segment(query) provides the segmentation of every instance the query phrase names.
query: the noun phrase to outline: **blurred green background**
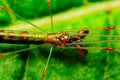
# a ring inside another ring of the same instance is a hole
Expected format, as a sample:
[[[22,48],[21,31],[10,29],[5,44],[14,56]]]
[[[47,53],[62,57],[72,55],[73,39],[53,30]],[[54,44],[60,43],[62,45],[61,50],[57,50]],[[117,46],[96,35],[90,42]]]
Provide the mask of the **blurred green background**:
[[[95,48],[88,50],[90,52],[86,55],[80,55],[77,51],[76,49],[66,48],[68,49],[60,49],[55,46],[54,47],[52,56],[48,67],[47,74],[45,80],[119,80],[120,78],[120,61],[119,42],[110,42],[100,43],[95,42],[97,43],[85,44],[86,47],[114,47],[118,50],[114,51],[103,51],[99,49]],[[77,31],[83,28],[90,28],[90,34],[96,34],[94,35],[103,34],[108,35],[108,37],[94,36],[88,36],[82,41],[101,40],[118,40],[117,38],[109,37],[109,35],[119,35],[120,15],[119,17],[120,11],[120,5],[119,7],[120,2],[116,0],[112,1],[107,0],[73,0],[75,1],[69,0],[51,0],[52,5],[52,9],[54,24],[54,28],[55,32],[59,32],[63,30],[72,30]],[[50,48],[51,45],[42,44],[39,48],[32,49],[28,51],[20,52],[6,56],[0,58],[0,80],[41,80],[42,78],[42,74],[49,54]],[[50,21],[49,10],[47,2],[47,0],[1,0],[0,5],[6,6],[7,7],[11,10],[28,20],[36,25],[40,26],[43,29],[49,32],[51,32]],[[15,15],[5,11],[1,9],[0,12],[0,28],[3,29],[28,30],[34,33],[35,31],[41,32],[40,30],[31,26]],[[12,53],[11,51],[21,50],[22,49],[27,48],[31,48],[40,44],[35,45],[31,44],[30,45],[20,44],[8,44],[0,43],[0,52],[3,53]],[[110,31],[104,31],[101,29],[108,26],[114,26],[118,27],[117,29]],[[102,30],[95,30],[92,28],[99,28]],[[110,13],[107,12],[107,9],[110,9]]]
[[[27,19],[33,19],[41,17],[48,15],[49,15],[49,12],[47,0],[19,0],[21,1],[17,0],[0,0],[0,5],[4,5],[11,9],[18,14],[23,17]],[[68,9],[77,7],[82,6],[85,4],[88,4],[88,2],[90,3],[100,1],[107,1],[105,0],[96,0],[98,1],[94,0],[73,0],[75,1],[67,0],[51,0],[52,8],[52,13],[56,13],[67,10]],[[9,14],[2,10],[0,10],[0,17],[1,17],[0,19],[1,25],[6,25],[11,23],[12,21],[12,19],[15,20],[14,18],[16,18],[15,15],[11,15],[11,17]]]

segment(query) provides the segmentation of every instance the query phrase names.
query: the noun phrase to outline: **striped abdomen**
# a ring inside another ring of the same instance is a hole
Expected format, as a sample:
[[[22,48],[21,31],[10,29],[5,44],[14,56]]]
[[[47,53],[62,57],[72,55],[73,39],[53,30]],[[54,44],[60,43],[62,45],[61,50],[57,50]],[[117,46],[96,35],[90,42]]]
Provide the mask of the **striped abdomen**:
[[[22,31],[8,30],[0,30],[0,43],[9,43],[22,44],[39,44],[44,43],[46,36],[47,35],[41,34],[37,34],[33,33],[35,34],[30,34],[30,33],[26,31]]]

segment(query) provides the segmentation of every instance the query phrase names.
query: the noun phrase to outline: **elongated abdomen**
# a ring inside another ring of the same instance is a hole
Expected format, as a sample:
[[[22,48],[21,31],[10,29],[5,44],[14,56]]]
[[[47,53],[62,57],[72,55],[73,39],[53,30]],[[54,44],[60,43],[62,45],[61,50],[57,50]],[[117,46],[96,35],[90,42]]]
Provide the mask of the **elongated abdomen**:
[[[47,35],[43,34],[37,34],[35,33],[31,34],[31,33],[26,31],[22,31],[8,30],[0,30],[0,43],[9,43],[22,44],[43,44],[45,40]]]

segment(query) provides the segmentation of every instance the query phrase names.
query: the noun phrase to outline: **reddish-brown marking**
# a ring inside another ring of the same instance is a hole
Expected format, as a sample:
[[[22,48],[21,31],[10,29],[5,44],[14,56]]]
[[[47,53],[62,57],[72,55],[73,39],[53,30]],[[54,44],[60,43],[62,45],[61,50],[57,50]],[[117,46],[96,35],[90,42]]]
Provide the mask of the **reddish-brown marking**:
[[[5,56],[5,54],[0,54],[0,58],[1,57]]]
[[[114,51],[115,49],[116,48],[105,47],[101,49],[103,50]]]
[[[48,7],[52,6],[51,5],[51,1],[49,0],[48,1]]]
[[[44,44],[47,44],[51,42],[48,40],[43,41],[46,43]]]
[[[5,32],[5,30],[0,30],[1,36],[0,34],[0,39],[4,39],[5,36],[3,35]]]
[[[42,80],[44,80],[44,79],[46,75],[46,71],[45,69],[42,75]]]
[[[9,9],[5,8],[7,7],[1,6],[0,7],[0,8],[6,11],[9,11]]]
[[[115,28],[115,26],[112,26],[108,27],[102,29],[104,30],[114,30]]]
[[[77,51],[78,49],[79,54],[84,55],[88,53],[89,52],[85,49],[79,49],[78,47]]]
[[[79,54],[84,55],[88,53],[89,52],[85,49],[81,47],[85,47],[83,45],[75,44],[74,45],[76,48],[77,46],[77,52],[78,50]]]
[[[24,36],[25,35],[29,33],[26,31],[24,31],[20,33],[22,34],[21,40],[28,40],[28,37]]]

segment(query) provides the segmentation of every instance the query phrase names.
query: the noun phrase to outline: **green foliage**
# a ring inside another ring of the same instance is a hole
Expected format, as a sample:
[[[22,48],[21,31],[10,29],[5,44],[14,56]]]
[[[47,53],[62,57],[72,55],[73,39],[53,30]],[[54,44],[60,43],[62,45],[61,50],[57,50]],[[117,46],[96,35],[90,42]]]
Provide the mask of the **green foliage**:
[[[53,12],[57,12],[65,10],[73,7],[77,7],[83,5],[83,1],[81,0],[73,0],[75,1],[67,0],[51,0]]]
[[[104,1],[106,0],[89,0],[87,1],[94,2]]]
[[[8,5],[11,7],[8,7],[8,8],[12,7],[11,8],[14,12],[27,19],[32,19],[40,17],[47,15],[49,15],[49,12],[47,0],[4,0],[0,1],[1,6],[4,2],[4,5]],[[76,7],[81,6],[85,3],[83,1],[85,0],[73,0],[75,1],[69,0],[51,0],[52,7],[52,11],[53,13],[57,13],[65,10],[68,9]],[[2,25],[7,25],[11,23],[10,21],[12,21],[12,23],[13,23],[15,19],[13,18],[16,18],[12,15],[7,16],[9,15],[5,16],[1,16],[0,20],[1,19],[0,25],[1,24]],[[1,12],[0,12],[1,15],[3,13]]]
[[[1,8],[0,10],[0,27],[6,26],[10,24],[11,24],[11,15],[10,17],[9,13],[7,13],[7,12],[2,10]],[[0,5],[3,5],[1,2],[0,0]]]
[[[10,24],[11,24],[11,18],[9,14],[4,11],[0,11],[0,27],[6,26]]]
[[[88,54],[84,56],[79,54],[76,49],[70,49],[72,48],[64,49],[60,49],[56,47],[54,47],[53,53],[47,72],[46,80],[80,80],[104,80],[119,80],[120,78],[119,64],[120,64],[119,59],[120,61],[120,52],[118,51],[111,51],[113,52],[106,51],[102,51],[98,49],[88,50],[89,52]],[[0,60],[0,79],[9,80],[41,80],[42,73],[44,68],[44,64],[45,64],[48,57],[50,46],[49,44],[48,46],[45,44],[38,48],[32,49],[28,51],[14,54],[9,55],[11,56],[1,57]],[[119,35],[119,29],[111,31],[105,32],[107,31],[97,30],[91,30],[94,28],[105,27],[110,25],[114,25],[119,26],[120,24],[120,15],[119,17],[120,12],[119,9],[114,11],[112,15],[113,23],[109,22],[109,17],[105,12],[101,11],[85,14],[81,16],[77,16],[77,19],[76,17],[71,19],[54,23],[55,31],[66,30],[71,30],[78,31],[79,29],[86,28],[83,26],[87,26],[87,28],[90,28],[90,34],[104,34],[109,35],[113,34],[115,35]],[[3,53],[8,51],[12,51],[20,49],[32,47],[38,45],[22,45],[0,44],[0,49],[2,54]],[[98,43],[86,45],[88,48],[89,46],[96,47],[100,47],[109,46],[114,47],[118,49],[120,49],[119,43],[115,42],[109,43],[111,42],[107,42],[105,43]],[[86,41],[95,40],[107,40],[112,39],[109,37],[92,36],[88,35],[83,41],[88,40]],[[49,24],[42,26],[45,27],[45,30],[50,30],[50,26]],[[111,38],[114,40],[116,38]]]
[[[34,5],[33,0],[14,0],[16,1],[11,0],[7,0],[7,1],[13,10],[14,11],[21,16],[25,17],[26,18],[34,18],[35,15],[34,15],[36,11],[35,12],[36,7],[35,9],[35,3]]]
[[[13,1],[14,0],[7,0],[7,1],[13,10],[18,14],[24,17],[25,18],[30,18],[28,19],[33,18],[35,18],[37,15],[37,17],[45,15],[48,15],[49,14],[48,9],[49,11],[48,6],[47,0],[19,0],[21,1],[17,0]],[[74,0],[74,2],[70,0],[51,0],[52,7],[53,11],[53,13],[59,12],[67,9],[73,7],[79,6],[83,4],[82,0]]]
[[[18,14],[24,17],[25,18],[29,18],[29,19],[37,17],[42,17],[40,16],[48,15],[49,13],[48,5],[47,0],[19,0],[21,1],[17,0],[15,1],[11,0],[7,0],[7,1],[13,10]],[[77,7],[83,5],[83,0],[77,0],[71,1],[73,0],[51,0],[52,10],[53,13],[55,13],[68,9],[73,7]]]

